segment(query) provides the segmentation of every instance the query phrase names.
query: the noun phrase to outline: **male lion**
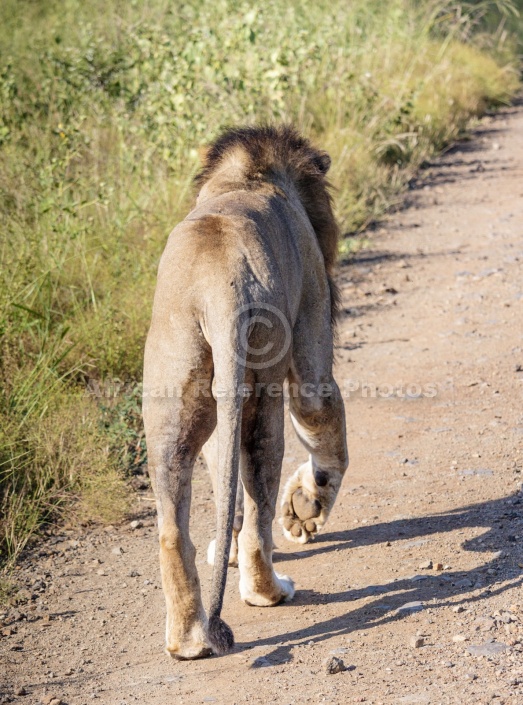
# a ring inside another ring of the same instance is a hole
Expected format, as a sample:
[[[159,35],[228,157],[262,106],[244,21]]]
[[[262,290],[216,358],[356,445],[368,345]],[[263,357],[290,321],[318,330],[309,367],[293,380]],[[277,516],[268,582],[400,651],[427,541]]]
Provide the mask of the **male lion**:
[[[294,596],[293,580],[274,571],[272,529],[284,450],[284,415],[283,382],[289,381],[291,417],[297,434],[310,455],[285,486],[282,507],[284,533],[289,540],[304,543],[323,526],[334,503],[348,461],[343,403],[332,373],[334,320],[338,296],[331,275],[336,262],[338,230],[332,211],[326,175],[331,159],[289,127],[251,127],[227,130],[208,150],[196,181],[200,189],[195,208],[171,233],[159,266],[151,324],[145,351],[143,410],[151,476],[157,501],[162,582],[167,607],[166,652],[183,660],[228,652],[234,644],[232,631],[220,617],[234,526],[238,542],[241,598],[250,605],[273,606]],[[203,607],[189,527],[192,466],[203,446],[217,496],[217,533],[208,620]],[[237,492],[239,470],[243,492]]]

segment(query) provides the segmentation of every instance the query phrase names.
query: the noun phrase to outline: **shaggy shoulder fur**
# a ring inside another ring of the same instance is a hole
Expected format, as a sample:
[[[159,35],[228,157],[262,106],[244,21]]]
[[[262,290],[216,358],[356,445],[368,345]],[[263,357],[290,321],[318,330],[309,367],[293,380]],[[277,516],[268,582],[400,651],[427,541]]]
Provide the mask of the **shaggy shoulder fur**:
[[[310,141],[303,137],[291,125],[232,128],[226,129],[207,149],[202,168],[195,180],[197,187],[201,187],[211,178],[226,156],[240,149],[246,158],[245,179],[254,181],[269,180],[278,174],[283,174],[292,180],[315,233],[323,255],[331,293],[332,320],[334,322],[339,306],[339,293],[333,278],[333,272],[337,259],[339,231],[332,209],[331,187],[326,178],[331,162],[328,154],[315,148]]]

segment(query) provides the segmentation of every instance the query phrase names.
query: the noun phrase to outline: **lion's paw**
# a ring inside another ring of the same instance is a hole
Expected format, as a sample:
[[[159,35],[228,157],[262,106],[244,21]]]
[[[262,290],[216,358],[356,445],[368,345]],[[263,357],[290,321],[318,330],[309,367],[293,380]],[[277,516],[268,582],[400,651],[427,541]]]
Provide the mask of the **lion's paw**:
[[[305,463],[289,479],[283,491],[282,505],[282,515],[280,521],[283,527],[283,532],[286,538],[295,543],[305,544],[314,537],[323,526],[327,518],[330,507],[324,481],[322,477],[318,478],[322,484],[320,484],[315,480],[310,463]]]
[[[240,594],[243,601],[250,606],[266,607],[275,606],[284,602],[288,602],[293,599],[295,592],[294,581],[288,576],[279,574],[274,571],[273,576],[274,584],[270,585],[263,592],[252,589],[249,585],[249,581],[242,577],[240,580]]]
[[[282,592],[282,602],[290,602],[294,598],[295,592],[295,585],[293,580],[288,576],[275,573],[281,588]]]
[[[237,536],[233,535],[229,557],[228,565],[231,567],[238,567],[238,541]],[[214,566],[216,543],[216,539],[213,539],[209,544],[207,551],[207,563],[212,566]]]

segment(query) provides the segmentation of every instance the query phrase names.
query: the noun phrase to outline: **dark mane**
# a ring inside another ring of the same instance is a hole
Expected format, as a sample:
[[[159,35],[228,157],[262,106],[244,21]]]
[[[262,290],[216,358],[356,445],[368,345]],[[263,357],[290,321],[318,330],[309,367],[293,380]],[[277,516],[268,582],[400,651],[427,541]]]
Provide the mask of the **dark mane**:
[[[284,173],[293,181],[317,238],[323,256],[331,294],[332,319],[334,321],[339,305],[339,291],[333,279],[333,271],[337,260],[339,229],[333,214],[330,185],[326,178],[326,174],[330,166],[330,159],[327,153],[317,149],[290,125],[231,128],[226,129],[210,146],[205,155],[202,168],[195,178],[196,185],[201,188],[212,176],[225,157],[239,149],[247,157],[245,178],[258,178],[277,173]]]

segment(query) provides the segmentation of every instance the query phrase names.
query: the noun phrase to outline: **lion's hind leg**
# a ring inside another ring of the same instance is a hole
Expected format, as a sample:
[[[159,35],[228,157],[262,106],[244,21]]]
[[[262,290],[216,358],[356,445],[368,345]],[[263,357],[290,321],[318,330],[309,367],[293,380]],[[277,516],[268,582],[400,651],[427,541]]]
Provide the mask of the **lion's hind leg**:
[[[247,604],[255,606],[273,606],[285,601],[291,600],[294,595],[294,584],[291,578],[276,573],[273,568],[272,557],[273,548],[272,527],[279,484],[284,447],[283,430],[283,399],[263,396],[257,400],[257,407],[252,422],[244,423],[244,436],[243,441],[245,457],[245,462],[242,466],[242,478],[244,486],[244,512],[243,525],[239,538],[240,593],[242,598]]]
[[[195,659],[213,654],[208,637],[208,624],[201,598],[200,584],[195,562],[195,549],[189,534],[189,523],[191,496],[191,484],[194,462],[203,444],[211,433],[216,422],[215,402],[212,398],[200,397],[191,394],[184,397],[155,396],[144,394],[143,410],[147,441],[149,466],[155,492],[158,514],[160,568],[166,607],[166,652],[176,659]],[[160,381],[155,380],[157,365],[146,366],[147,381],[143,388],[155,389],[160,386]],[[168,378],[175,379],[174,371]]]

